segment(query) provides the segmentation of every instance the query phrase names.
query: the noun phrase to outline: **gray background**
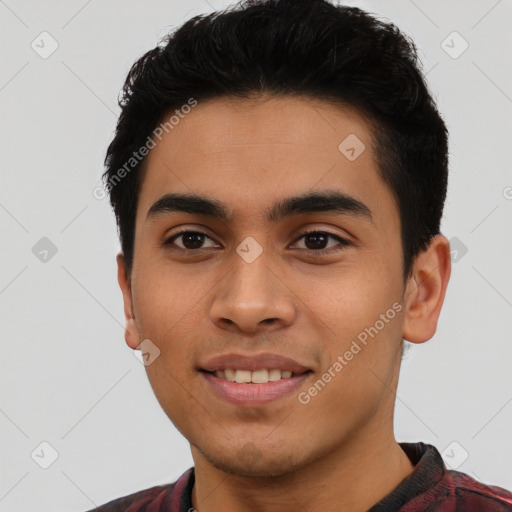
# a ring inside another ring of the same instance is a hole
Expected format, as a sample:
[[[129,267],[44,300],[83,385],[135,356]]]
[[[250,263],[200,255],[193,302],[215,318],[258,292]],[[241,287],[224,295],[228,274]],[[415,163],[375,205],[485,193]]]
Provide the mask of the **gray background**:
[[[116,278],[115,254],[119,248],[114,219],[107,202],[93,196],[118,115],[117,96],[130,65],[170,29],[194,15],[226,7],[229,2],[212,0],[174,1],[69,0],[43,2],[0,0],[0,139],[1,175],[0,202],[1,255],[0,278],[1,347],[0,362],[0,511],[81,511],[142,488],[173,481],[192,464],[188,444],[174,428],[154,398],[142,363],[124,343],[122,301]],[[435,444],[452,466],[484,482],[512,489],[512,371],[512,289],[511,254],[512,182],[510,145],[512,104],[511,36],[512,6],[511,0],[445,1],[444,0],[347,1],[395,22],[417,42],[431,87],[451,133],[451,176],[442,229],[455,248],[451,280],[436,336],[429,342],[414,346],[404,360],[397,398],[395,430],[399,441],[423,441]],[[58,252],[42,253],[49,245],[49,238]],[[52,55],[43,55],[51,50],[54,39],[59,46]]]

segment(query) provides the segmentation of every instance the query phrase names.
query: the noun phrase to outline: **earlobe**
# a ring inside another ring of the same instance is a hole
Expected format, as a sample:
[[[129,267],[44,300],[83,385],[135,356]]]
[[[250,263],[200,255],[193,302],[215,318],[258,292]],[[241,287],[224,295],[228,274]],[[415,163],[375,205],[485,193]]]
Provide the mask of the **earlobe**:
[[[131,289],[131,280],[127,273],[126,264],[123,253],[119,253],[116,258],[118,267],[118,282],[122,292],[123,297],[125,320],[126,320],[125,335],[125,340],[128,346],[134,350],[138,348],[140,344],[140,340],[138,328],[135,318]]]
[[[412,274],[407,283],[405,301],[405,317],[403,331],[403,338],[413,343],[422,343],[432,338],[436,332],[438,320],[444,300],[451,271],[450,247],[449,242],[443,235],[436,235],[431,241],[428,248],[416,257]]]

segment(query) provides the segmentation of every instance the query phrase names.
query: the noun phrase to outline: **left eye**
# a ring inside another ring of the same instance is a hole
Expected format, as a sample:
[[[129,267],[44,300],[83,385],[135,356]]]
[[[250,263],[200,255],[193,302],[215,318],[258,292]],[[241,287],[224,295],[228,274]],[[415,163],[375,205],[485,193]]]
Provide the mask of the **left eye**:
[[[313,231],[302,234],[297,240],[306,239],[314,242],[308,247],[306,242],[306,249],[308,249],[321,254],[328,252],[331,252],[332,246],[325,248],[324,245],[329,238],[338,242],[339,243],[334,245],[334,246],[338,245],[340,248],[351,245],[349,241],[336,235],[327,232],[319,231]]]

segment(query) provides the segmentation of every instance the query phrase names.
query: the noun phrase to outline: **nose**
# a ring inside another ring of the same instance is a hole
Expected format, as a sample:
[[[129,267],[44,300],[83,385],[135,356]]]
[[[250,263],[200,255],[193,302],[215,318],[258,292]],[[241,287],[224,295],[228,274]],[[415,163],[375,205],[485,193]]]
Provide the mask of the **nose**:
[[[278,268],[272,268],[263,253],[255,261],[248,263],[235,253],[232,269],[221,281],[216,290],[210,311],[211,320],[217,327],[234,332],[241,332],[252,334],[263,331],[268,332],[288,326],[293,323],[296,313],[296,309],[293,299],[293,294],[285,282],[283,274]]]

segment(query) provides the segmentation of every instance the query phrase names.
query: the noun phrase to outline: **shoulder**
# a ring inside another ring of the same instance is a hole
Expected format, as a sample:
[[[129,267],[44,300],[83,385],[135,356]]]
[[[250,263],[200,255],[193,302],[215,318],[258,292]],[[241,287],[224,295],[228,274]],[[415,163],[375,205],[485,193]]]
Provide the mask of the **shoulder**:
[[[147,504],[156,501],[163,502],[166,500],[171,498],[175,484],[168,484],[153,487],[138,491],[128,495],[114,499],[104,504],[93,509],[88,510],[87,512],[137,512],[144,509]]]
[[[155,486],[115,499],[93,509],[88,510],[87,512],[143,512],[147,511],[156,512],[163,512],[176,511],[180,508],[186,507],[186,509],[191,509],[191,494],[193,485],[195,480],[194,467],[192,467],[187,470],[173,483]]]
[[[480,510],[500,512],[512,511],[512,492],[495,485],[489,485],[481,483],[465,473],[453,470],[448,470],[445,475],[445,482],[452,492],[456,503],[456,510],[462,510],[470,512]]]
[[[414,512],[425,511],[452,512],[456,511],[473,512],[512,512],[512,492],[496,485],[489,485],[482,483],[465,473],[447,468],[441,455],[435,446],[425,443],[399,443],[414,465],[414,470],[399,486],[390,497],[383,501],[384,505],[390,504],[401,512]],[[383,512],[391,508],[374,509]]]

